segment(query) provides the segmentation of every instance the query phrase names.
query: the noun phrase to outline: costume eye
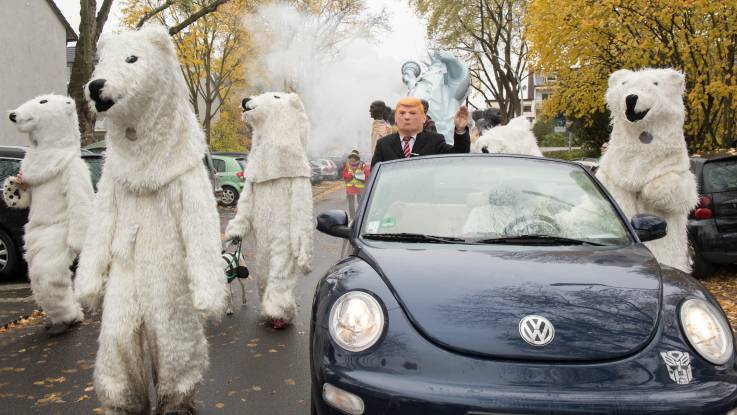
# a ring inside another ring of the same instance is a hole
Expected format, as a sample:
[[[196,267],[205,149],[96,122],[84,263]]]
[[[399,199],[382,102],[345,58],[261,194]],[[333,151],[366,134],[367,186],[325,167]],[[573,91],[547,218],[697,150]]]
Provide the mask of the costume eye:
[[[659,85],[657,81],[653,82],[655,86],[658,86]]]
[[[274,98],[279,99],[281,98],[277,95],[274,95]]]
[[[623,81],[622,80],[621,85],[625,85],[627,82],[628,81]]]
[[[137,61],[138,59],[138,57],[134,55],[132,55],[128,57],[124,60],[128,63],[133,63]]]
[[[44,104],[48,102],[47,100],[42,100],[38,103],[43,104]]]

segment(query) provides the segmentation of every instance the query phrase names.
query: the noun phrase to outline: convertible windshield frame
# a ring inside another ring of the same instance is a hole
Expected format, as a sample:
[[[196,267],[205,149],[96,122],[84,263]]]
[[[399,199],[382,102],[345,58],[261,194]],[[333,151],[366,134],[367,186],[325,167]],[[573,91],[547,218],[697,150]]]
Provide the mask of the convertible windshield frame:
[[[448,162],[458,162],[464,159],[477,159],[481,158],[492,159],[521,159],[537,161],[544,163],[561,164],[577,169],[585,174],[594,186],[603,200],[608,204],[623,230],[622,240],[613,244],[600,244],[605,246],[625,246],[635,243],[640,243],[639,239],[626,216],[603,185],[587,170],[583,166],[562,160],[520,155],[494,154],[445,154],[405,159],[401,159],[384,162],[372,166],[371,174],[365,190],[365,197],[358,210],[352,226],[352,240],[370,244],[383,241],[375,239],[363,238],[363,233],[373,233],[366,229],[367,212],[376,197],[376,188],[388,168],[395,164],[422,163],[440,159],[448,159]],[[481,245],[473,242],[472,238],[467,238],[467,245]],[[580,245],[593,247],[599,243],[594,241],[590,243]],[[492,247],[495,244],[480,244]],[[457,244],[460,242],[450,242],[447,244]],[[440,237],[453,238],[444,235]],[[559,246],[567,246],[563,244]]]

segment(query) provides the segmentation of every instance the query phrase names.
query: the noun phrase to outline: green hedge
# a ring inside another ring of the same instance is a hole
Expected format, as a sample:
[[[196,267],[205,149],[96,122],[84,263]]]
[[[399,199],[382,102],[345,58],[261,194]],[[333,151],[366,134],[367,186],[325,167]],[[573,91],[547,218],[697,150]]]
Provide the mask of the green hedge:
[[[568,146],[568,135],[563,133],[553,133],[545,136],[537,142],[540,147],[563,147]]]
[[[595,150],[575,149],[569,151],[565,150],[563,151],[558,151],[544,152],[543,154],[545,157],[554,158],[565,160],[572,160],[582,158],[592,157],[597,158],[599,157],[599,152]]]

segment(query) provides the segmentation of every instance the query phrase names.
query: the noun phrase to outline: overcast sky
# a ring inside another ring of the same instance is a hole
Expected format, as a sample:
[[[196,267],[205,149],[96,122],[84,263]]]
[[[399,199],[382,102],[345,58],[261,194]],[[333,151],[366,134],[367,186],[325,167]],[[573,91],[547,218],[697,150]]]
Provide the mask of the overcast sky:
[[[371,0],[367,2],[370,11],[379,11],[384,6],[389,13],[389,21],[390,31],[382,36],[379,40],[387,54],[399,60],[423,57],[426,46],[425,35],[425,28],[420,20],[409,7],[406,0]],[[54,0],[73,28],[78,32],[80,0]],[[121,14],[118,7],[119,2],[115,1],[104,31],[109,32],[119,27]],[[102,2],[98,0],[98,8]]]

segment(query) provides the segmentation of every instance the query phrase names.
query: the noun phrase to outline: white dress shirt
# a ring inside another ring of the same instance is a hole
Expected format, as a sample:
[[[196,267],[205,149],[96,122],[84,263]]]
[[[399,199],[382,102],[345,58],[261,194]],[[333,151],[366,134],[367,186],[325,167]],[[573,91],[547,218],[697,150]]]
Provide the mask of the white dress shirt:
[[[416,135],[413,135],[409,141],[410,154],[412,151],[413,147],[416,140]],[[404,137],[406,136],[403,136],[400,134],[399,138],[402,151],[404,151]]]

